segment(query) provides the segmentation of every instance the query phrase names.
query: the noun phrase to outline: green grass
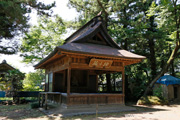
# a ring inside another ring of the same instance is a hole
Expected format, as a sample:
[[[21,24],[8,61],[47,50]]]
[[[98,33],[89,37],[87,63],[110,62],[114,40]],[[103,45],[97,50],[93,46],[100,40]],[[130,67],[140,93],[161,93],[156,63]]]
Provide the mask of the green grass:
[[[0,97],[0,100],[4,101],[5,100],[13,100],[13,98],[11,97]]]
[[[37,109],[31,109],[29,105],[30,104],[23,104],[21,105],[0,105],[0,120],[2,116],[2,118],[4,118],[8,119],[19,120],[29,118],[29,119],[33,118],[46,117],[44,114]]]

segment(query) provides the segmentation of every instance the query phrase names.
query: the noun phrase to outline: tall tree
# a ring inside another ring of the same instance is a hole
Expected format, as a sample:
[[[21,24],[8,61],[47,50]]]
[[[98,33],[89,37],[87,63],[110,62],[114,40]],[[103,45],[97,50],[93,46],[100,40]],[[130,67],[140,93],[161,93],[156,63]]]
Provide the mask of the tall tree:
[[[42,17],[38,20],[38,24],[36,27],[36,25],[31,27],[30,32],[26,33],[24,38],[22,40],[22,46],[21,44],[20,51],[22,52],[21,56],[23,57],[23,62],[28,63],[34,63],[32,64],[39,62],[42,58],[46,57],[49,53],[53,51],[55,47],[59,45],[59,46],[63,44],[63,34],[67,32],[66,31],[65,23],[60,16],[56,16],[52,18],[46,18],[46,16],[43,17]]]
[[[6,95],[9,96],[13,96],[13,100],[16,104],[17,103],[19,99],[19,98],[15,96],[17,96],[17,92],[21,90],[22,90],[23,86],[23,83],[22,85],[25,75],[25,74],[16,69],[17,70],[9,70],[8,72],[5,76],[0,82],[1,86],[0,85],[1,90],[2,90],[6,91]]]
[[[23,81],[23,90],[26,91],[37,91],[42,90],[42,84],[41,86],[42,82],[46,82],[44,81],[43,81],[45,77],[43,72],[43,74],[42,75],[42,71],[38,70],[35,72],[31,72],[25,75],[25,79]]]
[[[45,4],[36,0],[0,0],[0,53],[3,54],[13,54],[18,51],[17,50],[18,45],[18,41],[16,38],[14,41],[14,37],[17,36],[18,36],[18,34],[26,32],[29,27],[29,26],[28,22],[30,18],[29,13],[33,12],[32,11],[32,10],[36,10],[39,16],[40,15],[50,15],[50,9],[55,6],[55,3],[49,4],[50,5],[45,5]]]
[[[133,86],[138,86],[134,87],[134,91],[140,90],[135,96],[140,96],[143,92],[145,90],[145,86],[149,84],[152,80],[153,76],[156,76],[157,72],[160,68],[162,60],[166,59],[166,53],[161,52],[168,46],[164,39],[165,38],[163,30],[157,28],[157,25],[155,21],[154,16],[152,16],[147,20],[147,11],[151,5],[153,0],[146,1],[132,0],[107,0],[109,1],[101,0],[94,0],[86,1],[82,2],[77,0],[71,0],[69,4],[73,7],[79,12],[81,13],[80,18],[75,22],[79,21],[80,25],[86,21],[93,17],[100,11],[102,11],[104,19],[107,25],[107,29],[109,33],[112,37],[122,48],[132,52],[146,56],[148,58],[144,62],[139,64],[128,67],[126,67],[126,81],[130,82],[134,84]],[[158,56],[165,53],[165,56]],[[142,87],[138,87],[141,82]],[[108,17],[105,16],[107,12]],[[131,96],[135,97],[133,93]]]
[[[174,60],[180,53],[179,51],[180,47],[180,3],[179,5],[178,0],[160,0],[160,2],[158,6],[152,5],[151,9],[149,10],[149,14],[150,16],[155,15],[157,15],[157,20],[159,27],[160,28],[161,28],[167,32],[167,37],[168,35],[170,39],[174,40],[174,45],[173,43],[174,48],[168,60],[165,64],[163,68],[160,72],[153,80],[147,88],[145,92],[144,91],[144,95],[147,95],[149,91],[150,91],[157,80],[165,73],[166,73],[169,67]]]

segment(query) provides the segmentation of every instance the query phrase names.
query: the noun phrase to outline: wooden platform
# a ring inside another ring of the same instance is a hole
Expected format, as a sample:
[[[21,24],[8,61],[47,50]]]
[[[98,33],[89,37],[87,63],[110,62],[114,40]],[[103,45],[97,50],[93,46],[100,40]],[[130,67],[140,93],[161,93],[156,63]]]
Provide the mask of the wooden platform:
[[[82,105],[99,104],[119,104],[123,105],[124,103],[124,96],[121,94],[99,93],[71,93],[69,96],[67,93],[55,92],[41,92],[39,95],[39,106],[42,107],[43,107],[45,103],[45,109],[47,109],[48,104],[48,100],[56,101],[54,100],[58,98],[58,100],[56,100],[59,104],[63,104],[67,106],[76,105]],[[54,96],[57,95],[56,97]]]

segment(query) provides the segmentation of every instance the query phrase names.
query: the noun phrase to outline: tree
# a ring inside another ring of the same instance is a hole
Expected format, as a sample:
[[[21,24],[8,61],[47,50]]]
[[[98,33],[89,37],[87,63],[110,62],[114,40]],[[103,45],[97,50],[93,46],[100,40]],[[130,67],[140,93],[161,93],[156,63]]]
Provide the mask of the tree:
[[[147,19],[147,11],[151,5],[153,0],[146,1],[132,0],[127,1],[123,0],[90,0],[88,1],[84,0],[83,2],[76,0],[72,0],[69,2],[69,6],[76,8],[77,11],[81,13],[77,20],[75,21],[75,25],[81,25],[88,21],[88,20],[96,15],[101,10],[105,21],[108,32],[111,36],[121,47],[121,48],[147,57],[147,60],[145,60],[141,63],[134,65],[126,67],[126,78],[127,84],[131,83],[135,86],[133,90],[137,93],[133,93],[129,96],[136,99],[142,95],[145,88],[152,80],[153,76],[156,76],[157,72],[161,66],[162,60],[166,59],[166,53],[163,57],[159,57],[159,54],[162,54],[162,51],[167,48],[167,44],[165,41],[165,34],[163,30],[157,28],[157,25],[152,15],[150,19]],[[139,88],[139,84],[141,85]],[[110,78],[109,76],[106,77]]]
[[[37,91],[42,90],[42,85],[41,85],[45,77],[43,73],[40,71],[35,71],[37,72],[33,72],[26,74],[25,79],[23,81],[23,90],[26,91]]]
[[[6,73],[5,78],[3,78],[0,82],[2,86],[0,86],[1,88],[1,90],[6,91],[6,95],[9,96],[13,96],[13,100],[14,102],[18,102],[18,100],[16,96],[18,91],[22,90],[23,87],[21,86],[23,85],[22,82],[25,76],[25,74],[16,69],[17,70],[9,70],[7,74]]]
[[[61,38],[63,38],[63,34],[66,33],[66,28],[65,23],[60,16],[55,16],[55,18],[46,18],[46,16],[43,17],[41,17],[38,21],[38,25],[36,26],[32,26],[30,32],[26,33],[25,36],[22,40],[22,44],[20,48],[21,53],[22,52],[21,56],[23,57],[23,62],[28,63],[34,63],[32,64],[39,62],[42,58],[46,57],[49,53],[53,51],[55,47],[59,45],[59,46],[63,44],[64,40]]]
[[[34,10],[36,10],[39,16],[40,15],[50,15],[49,13],[51,8],[55,6],[55,3],[49,4],[51,5],[46,5],[43,3],[36,0],[0,0],[0,41],[0,53],[3,54],[15,54],[13,53],[17,52],[18,44],[18,40],[14,40],[15,38],[15,36],[17,36],[21,33],[23,33],[27,31],[29,27],[28,21],[30,18],[29,14]]]
[[[174,48],[168,60],[165,64],[163,68],[160,73],[156,76],[146,89],[145,93],[144,91],[144,95],[145,97],[152,88],[156,81],[165,73],[166,73],[169,67],[174,60],[180,53],[179,51],[180,47],[180,5],[177,0],[161,0],[158,6],[155,6],[155,2],[152,6],[149,11],[149,15],[151,16],[153,15],[157,15],[157,21],[159,24],[159,28],[161,28],[165,31],[167,32],[167,37],[168,35],[171,40],[174,40],[174,44],[172,44]]]

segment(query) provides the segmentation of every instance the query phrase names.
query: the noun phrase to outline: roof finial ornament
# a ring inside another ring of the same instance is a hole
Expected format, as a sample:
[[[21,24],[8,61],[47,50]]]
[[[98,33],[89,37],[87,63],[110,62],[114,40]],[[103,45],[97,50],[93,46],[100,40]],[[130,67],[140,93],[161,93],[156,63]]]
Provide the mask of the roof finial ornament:
[[[3,60],[2,63],[7,63],[6,60]]]

